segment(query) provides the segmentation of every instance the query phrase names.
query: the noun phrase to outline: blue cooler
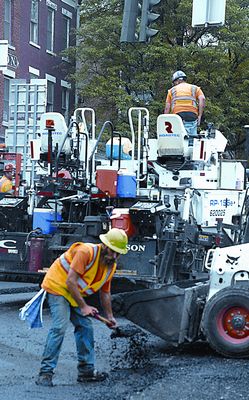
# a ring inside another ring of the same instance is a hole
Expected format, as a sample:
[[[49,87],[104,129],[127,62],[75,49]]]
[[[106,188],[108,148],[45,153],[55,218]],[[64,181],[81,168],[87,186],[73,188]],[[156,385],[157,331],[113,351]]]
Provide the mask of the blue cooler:
[[[134,173],[119,172],[118,174],[117,185],[117,195],[118,197],[127,198],[132,198],[136,197],[136,174]]]
[[[49,234],[54,233],[57,229],[58,228],[52,226],[52,222],[55,222],[55,211],[51,209],[41,208],[35,208],[33,214],[33,229],[39,228],[41,229],[43,234]],[[62,217],[60,213],[58,211],[57,214],[57,220],[58,222],[62,221]]]

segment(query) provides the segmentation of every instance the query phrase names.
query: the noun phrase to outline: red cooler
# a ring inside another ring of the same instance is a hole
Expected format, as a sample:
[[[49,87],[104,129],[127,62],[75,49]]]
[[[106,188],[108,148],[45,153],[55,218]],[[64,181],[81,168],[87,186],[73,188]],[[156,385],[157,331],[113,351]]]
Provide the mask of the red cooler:
[[[129,237],[133,235],[135,235],[134,234],[136,230],[133,224],[132,223],[131,218],[129,214],[129,209],[127,208],[114,208],[112,212],[112,214],[110,218],[111,220],[111,224],[112,228],[116,228],[123,229]]]
[[[116,197],[117,189],[117,169],[113,167],[109,166],[107,167],[97,167],[96,174],[96,185],[100,191],[111,197]]]

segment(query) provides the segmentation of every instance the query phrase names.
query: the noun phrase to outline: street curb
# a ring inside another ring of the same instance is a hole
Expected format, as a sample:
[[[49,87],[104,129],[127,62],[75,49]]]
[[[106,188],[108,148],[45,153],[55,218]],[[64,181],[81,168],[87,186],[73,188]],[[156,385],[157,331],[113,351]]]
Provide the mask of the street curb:
[[[0,307],[1,305],[8,306],[21,306],[25,304],[27,302],[36,294],[37,294],[37,291],[33,292],[21,293],[5,294],[7,295],[0,295]]]

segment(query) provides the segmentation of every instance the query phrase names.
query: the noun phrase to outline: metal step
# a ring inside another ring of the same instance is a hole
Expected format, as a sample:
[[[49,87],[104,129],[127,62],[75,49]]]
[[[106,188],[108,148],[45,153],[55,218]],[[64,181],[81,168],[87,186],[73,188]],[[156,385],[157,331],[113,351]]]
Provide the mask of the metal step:
[[[49,245],[48,250],[57,251],[57,250],[60,251],[64,251],[68,250],[70,246],[57,246],[53,245],[55,246],[50,246]]]
[[[63,232],[64,233],[60,233],[60,237],[73,237],[77,239],[78,237],[78,239],[82,239],[82,235],[80,234],[65,233]]]
[[[51,222],[51,225],[55,227],[62,228],[73,228],[82,227],[83,225],[83,223],[77,223],[61,222]]]

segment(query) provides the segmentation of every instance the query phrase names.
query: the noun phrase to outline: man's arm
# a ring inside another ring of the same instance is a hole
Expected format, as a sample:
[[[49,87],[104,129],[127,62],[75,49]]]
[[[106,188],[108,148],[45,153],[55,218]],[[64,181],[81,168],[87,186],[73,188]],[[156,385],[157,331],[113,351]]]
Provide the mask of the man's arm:
[[[164,113],[167,114],[169,114],[171,110],[171,94],[170,89],[167,94],[165,105]]]
[[[113,323],[112,328],[115,328],[117,325],[117,323],[113,315],[111,300],[111,296],[110,292],[106,292],[102,290],[100,290],[99,294],[102,307],[105,314],[105,315],[109,321]]]
[[[164,112],[165,114],[169,114],[170,112],[171,107],[171,103],[170,102],[166,102]]]
[[[87,304],[83,298],[79,291],[77,282],[79,277],[79,275],[72,269],[70,269],[68,275],[66,282],[69,291],[74,299],[78,305],[81,311],[84,316],[91,315],[93,316],[96,313],[98,313],[98,309],[94,307],[87,305]]]
[[[198,126],[199,124],[200,126],[201,120],[205,106],[205,97],[204,95],[200,95],[198,98]]]

